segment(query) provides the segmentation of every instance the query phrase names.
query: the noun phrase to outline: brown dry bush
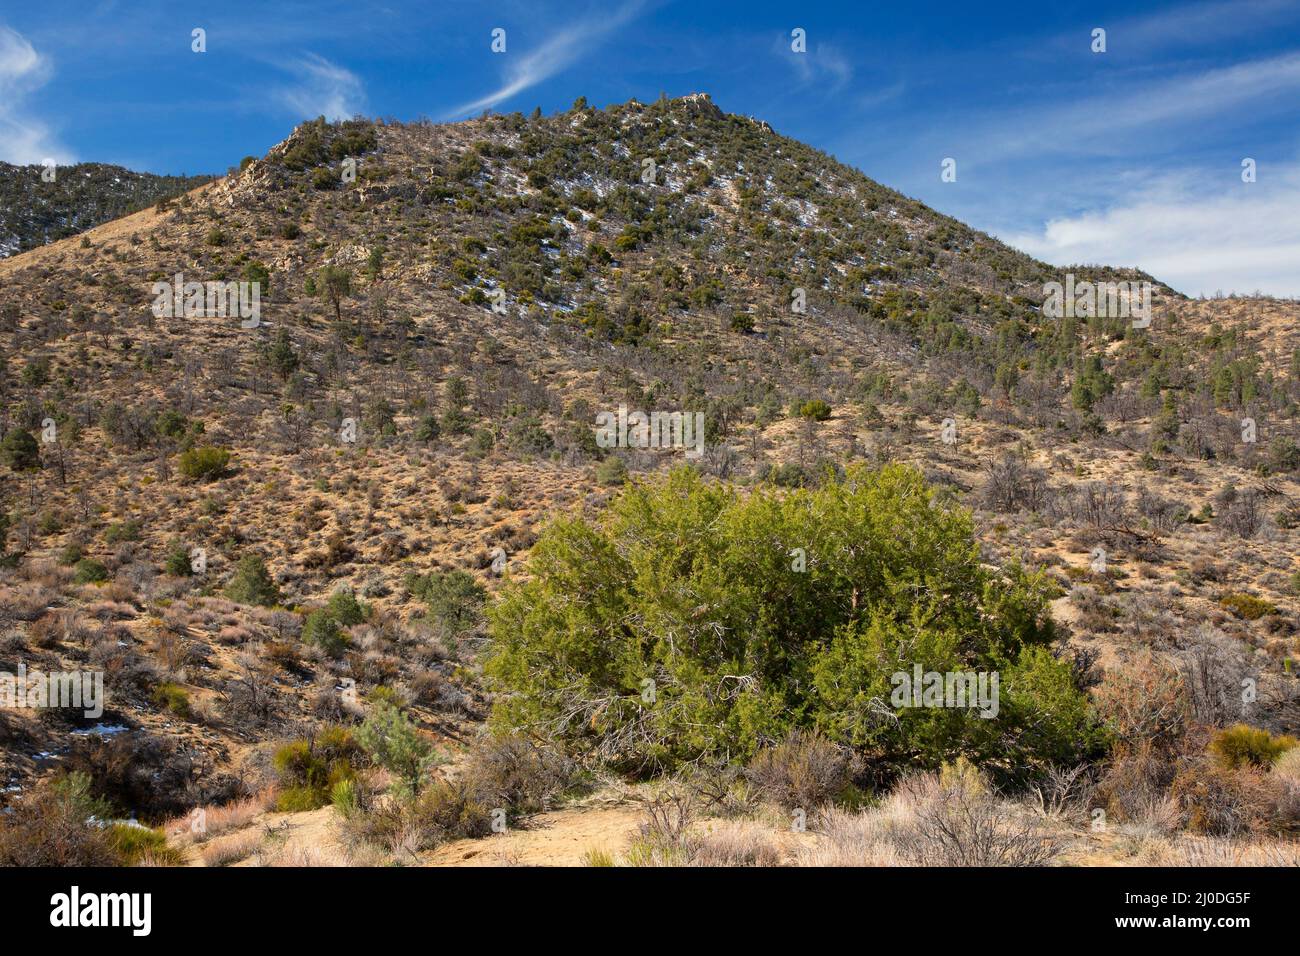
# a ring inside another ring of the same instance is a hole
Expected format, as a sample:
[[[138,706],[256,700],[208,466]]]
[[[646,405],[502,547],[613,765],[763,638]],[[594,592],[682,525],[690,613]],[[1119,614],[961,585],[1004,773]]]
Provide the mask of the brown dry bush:
[[[487,737],[478,742],[471,752],[463,772],[463,779],[473,790],[478,801],[486,806],[508,808],[511,815],[535,813],[547,809],[552,799],[570,783],[575,769],[572,761],[556,748],[515,737]]]
[[[689,865],[696,856],[702,837],[693,829],[697,812],[696,796],[691,789],[671,783],[647,801],[644,808],[645,818],[638,828],[638,835],[627,851],[626,861],[630,866],[645,867],[682,866]]]
[[[811,809],[830,801],[846,789],[860,769],[860,763],[851,752],[813,731],[796,729],[780,744],[760,751],[751,762],[745,773],[765,796],[788,809],[798,808]]]
[[[719,815],[725,817],[741,817],[752,816],[761,809],[761,793],[746,776],[744,768],[731,763],[702,764],[691,769],[684,775],[683,783],[691,788],[700,804],[702,813]]]
[[[748,821],[727,821],[719,824],[708,832],[700,835],[694,846],[690,865],[705,867],[769,867],[781,865],[782,860],[781,851],[773,841],[770,833],[761,825]]]
[[[19,801],[0,817],[0,866],[55,867],[116,866],[122,862],[112,845],[107,830],[86,824],[86,811],[81,802],[65,792],[61,793],[47,786]]]
[[[218,838],[207,844],[199,852],[205,866],[210,867],[224,866],[246,859],[262,844],[265,834],[261,829],[253,828]]]
[[[1007,455],[1000,460],[989,464],[986,470],[986,480],[983,491],[983,502],[990,510],[1007,513],[1024,510],[1036,512],[1041,510],[1048,489],[1046,473],[1041,469],[1030,466],[1021,456]]]
[[[1062,851],[1063,846],[1058,836],[1040,826],[1015,805],[999,799],[984,787],[964,779],[946,780],[929,775],[905,780],[899,785],[903,795],[914,802],[914,819],[898,849],[904,859],[921,866],[998,866],[1025,867],[1050,865]]]
[[[413,812],[414,818],[426,833],[425,842],[429,845],[455,838],[485,836],[492,831],[492,812],[497,808],[483,802],[481,796],[470,783],[460,780],[441,780],[428,787],[420,796]]]
[[[69,772],[84,772],[92,781],[92,792],[115,806],[138,813],[142,819],[166,819],[187,811],[199,799],[222,796],[203,793],[196,785],[201,767],[192,755],[171,739],[148,736],[141,730],[105,738],[94,736],[76,738],[65,758],[64,765]]]
[[[1261,831],[1269,827],[1275,811],[1278,791],[1266,775],[1256,770],[1245,769],[1231,770],[1208,760],[1201,760],[1189,764],[1179,771],[1172,783],[1170,792],[1181,808],[1187,829],[1196,833],[1219,836],[1233,836],[1248,832]]]
[[[1148,741],[1160,747],[1171,748],[1186,732],[1190,711],[1185,682],[1178,670],[1150,651],[1143,649],[1128,663],[1109,670],[1094,695],[1094,702],[1100,715],[1120,742],[1130,744]]]
[[[1176,772],[1170,754],[1150,740],[1139,740],[1133,743],[1123,742],[1116,745],[1103,771],[1096,790],[1095,799],[1108,815],[1119,821],[1139,822],[1147,818],[1165,796]]]

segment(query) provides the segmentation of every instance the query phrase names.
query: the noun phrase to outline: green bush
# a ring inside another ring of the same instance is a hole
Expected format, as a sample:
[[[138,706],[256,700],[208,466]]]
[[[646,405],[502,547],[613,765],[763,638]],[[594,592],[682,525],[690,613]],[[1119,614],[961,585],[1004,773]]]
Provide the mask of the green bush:
[[[309,613],[304,623],[301,636],[304,643],[318,646],[329,656],[336,657],[342,654],[349,644],[349,639],[337,620],[327,610],[319,609]]]
[[[1270,444],[1267,463],[1269,471],[1285,473],[1300,470],[1300,449],[1294,440],[1288,437],[1278,437]]]
[[[441,433],[441,429],[437,417],[433,415],[424,415],[418,422],[413,436],[416,441],[428,443],[437,440]]]
[[[819,399],[815,399],[802,403],[799,408],[799,415],[805,419],[819,421],[824,421],[830,418],[831,414],[831,408],[829,404],[823,400]]]
[[[368,615],[368,610],[362,603],[358,602],[352,591],[346,588],[341,588],[332,594],[327,603],[326,610],[341,626],[348,627],[361,623]]]
[[[1296,738],[1286,735],[1273,736],[1267,730],[1238,723],[1232,727],[1216,732],[1207,749],[1221,765],[1228,769],[1238,769],[1244,766],[1269,767],[1284,753],[1297,745]]]
[[[251,554],[241,558],[230,581],[225,588],[225,597],[238,603],[252,605],[273,606],[281,602],[281,595],[261,557]]]
[[[189,695],[185,688],[177,684],[169,682],[162,682],[155,686],[152,695],[152,700],[155,706],[166,710],[176,716],[188,719],[192,714]]]
[[[474,630],[479,626],[487,590],[470,574],[461,569],[443,573],[435,572],[423,577],[416,577],[408,580],[408,588],[414,596],[425,601],[432,617],[454,638]]]
[[[74,582],[78,584],[97,583],[105,581],[110,577],[107,568],[101,563],[92,559],[82,558],[75,566]]]
[[[940,508],[917,470],[894,464],[875,472],[860,465],[814,489],[781,494],[764,488],[747,495],[681,467],[662,480],[628,487],[596,524],[577,516],[553,522],[530,551],[528,580],[508,584],[488,617],[493,646],[484,669],[499,696],[491,719],[500,732],[552,726],[571,744],[629,769],[653,770],[708,755],[744,759],[797,727],[818,729],[831,740],[870,754],[886,767],[935,766],[963,755],[1020,775],[1049,762],[1078,760],[1101,746],[1101,732],[1067,662],[1055,659],[1047,648],[1056,636],[1047,608],[1051,588],[1045,578],[1012,567],[996,572],[983,566],[968,511]],[[890,710],[893,673],[911,673],[914,663],[931,672],[993,672],[1001,677],[997,717],[985,719],[973,708],[916,707]],[[805,549],[805,562],[791,561],[795,548]]]
[[[168,574],[180,577],[188,577],[193,575],[193,568],[188,550],[182,542],[174,542],[169,548],[164,563],[164,570]]]
[[[373,706],[366,719],[357,732],[357,739],[373,760],[397,778],[396,789],[401,797],[415,797],[420,793],[427,770],[444,760],[400,710],[387,701],[380,701]]]
[[[423,792],[415,806],[417,818],[423,825],[431,828],[439,839],[474,838],[488,835],[491,831],[492,809],[483,803],[480,795],[469,784],[459,780],[440,780],[435,782]]]
[[[131,866],[146,862],[150,865],[183,866],[186,862],[185,854],[179,849],[168,846],[166,835],[162,829],[153,829],[132,823],[114,823],[107,828],[108,842],[120,857],[123,865]]]
[[[27,431],[15,428],[9,431],[0,442],[0,459],[10,468],[16,472],[32,471],[40,469],[40,459],[39,446],[35,438]]]
[[[744,334],[748,334],[753,332],[755,328],[755,321],[751,314],[743,312],[737,312],[732,315],[729,324],[731,330]]]
[[[281,787],[276,809],[286,812],[316,809],[330,802],[332,792],[340,782],[354,779],[363,754],[351,732],[344,727],[326,726],[313,737],[298,739],[280,746],[273,755],[272,761]]]
[[[179,457],[178,467],[182,475],[191,480],[209,481],[223,476],[231,458],[231,452],[226,449],[213,446],[203,446],[183,451]]]
[[[1220,598],[1219,603],[1239,618],[1252,621],[1277,611],[1276,606],[1268,601],[1246,593],[1230,593]]]
[[[627,478],[628,473],[626,465],[623,459],[616,455],[611,455],[598,463],[596,467],[596,479],[599,484],[606,486],[622,485]]]
[[[105,530],[104,539],[107,545],[116,545],[121,543],[139,541],[142,533],[142,523],[138,520],[131,520],[112,524]]]

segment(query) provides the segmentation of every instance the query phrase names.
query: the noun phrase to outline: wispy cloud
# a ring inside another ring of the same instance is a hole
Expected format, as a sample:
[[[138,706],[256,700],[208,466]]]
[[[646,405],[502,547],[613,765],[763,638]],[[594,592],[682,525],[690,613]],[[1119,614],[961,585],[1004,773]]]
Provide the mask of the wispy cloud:
[[[1206,2],[1178,5],[1163,11],[1118,22],[1111,35],[1123,46],[1148,51],[1165,46],[1221,43],[1225,38],[1267,30],[1277,24],[1295,19],[1300,13],[1294,0],[1210,0]]]
[[[284,107],[305,119],[323,115],[330,120],[348,119],[364,111],[365,101],[364,85],[356,74],[316,54],[309,53],[284,65],[296,78],[295,85],[279,89],[276,97]]]
[[[802,86],[810,86],[814,84],[824,84],[826,92],[839,92],[853,79],[854,68],[847,58],[835,47],[826,43],[814,43],[809,45],[805,52],[795,52],[791,47],[791,38],[787,35],[778,36],[775,46],[776,53],[788,62],[798,76]]]
[[[565,70],[583,53],[591,50],[611,34],[636,18],[646,6],[645,0],[633,0],[610,13],[587,18],[567,26],[552,35],[536,49],[518,58],[511,52],[506,52],[507,66],[503,84],[491,93],[470,102],[459,105],[445,114],[448,119],[461,118],[493,107]]]
[[[1269,110],[1293,108],[1295,95],[1300,91],[1300,53],[1289,53],[1183,75],[1068,103],[1054,102],[1021,109],[1007,116],[985,116],[959,133],[962,141],[980,143],[979,159],[986,162],[1029,153],[1040,155],[1046,152],[1106,155],[1129,155],[1153,144],[1155,129],[1221,116],[1248,104],[1253,118]],[[1129,134],[1136,130],[1140,135],[1136,140]]]
[[[6,26],[0,25],[0,160],[18,164],[32,164],[51,159],[60,164],[72,161],[71,154],[59,144],[45,124],[30,113],[28,102],[32,94],[47,83],[52,73],[49,60],[41,56],[22,35]]]

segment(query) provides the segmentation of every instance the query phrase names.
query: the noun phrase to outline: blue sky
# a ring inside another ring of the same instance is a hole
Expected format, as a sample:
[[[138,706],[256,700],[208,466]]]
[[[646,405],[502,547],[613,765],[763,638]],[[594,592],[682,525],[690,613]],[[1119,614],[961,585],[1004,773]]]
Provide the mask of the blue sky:
[[[707,91],[724,110],[757,116],[897,189],[1053,263],[1098,262],[1140,266],[1191,295],[1233,291],[1300,296],[1300,0],[1238,0],[1234,2],[869,3],[643,0],[346,2],[43,1],[0,5],[0,159],[16,162],[103,160],[154,172],[219,172],[283,139],[297,121],[317,115],[456,119],[480,112],[567,108],[581,94],[594,105]],[[207,53],[191,52],[191,30],[206,30]],[[943,159],[956,159],[957,181],[941,182]],[[505,53],[490,50],[494,28],[506,30]],[[806,31],[806,53],[791,50],[794,28]],[[1242,182],[1242,160],[1256,162],[1256,182]],[[1095,28],[1106,30],[1106,52],[1092,52]]]

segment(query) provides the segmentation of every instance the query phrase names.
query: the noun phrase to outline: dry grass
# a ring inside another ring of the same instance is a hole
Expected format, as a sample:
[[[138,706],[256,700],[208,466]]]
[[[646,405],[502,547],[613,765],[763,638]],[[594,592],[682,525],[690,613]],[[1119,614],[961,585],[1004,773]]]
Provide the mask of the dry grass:
[[[1300,844],[1271,841],[1251,840],[1237,840],[1226,838],[1187,836],[1171,842],[1149,842],[1137,861],[1143,865],[1177,867],[1213,867],[1300,866]]]
[[[267,788],[252,796],[220,805],[211,805],[173,819],[165,825],[165,831],[183,838],[188,836],[195,842],[205,842],[229,831],[243,828],[253,821],[256,817],[274,807],[277,793],[274,788]]]
[[[336,848],[307,846],[292,843],[267,849],[260,850],[253,856],[253,865],[264,867],[344,867],[352,865],[352,860],[343,851]]]
[[[1059,833],[1042,825],[1024,806],[1000,798],[990,792],[977,775],[968,772],[942,776],[927,774],[906,778],[880,807],[854,814],[834,809],[822,815],[819,827],[822,840],[801,855],[800,866],[868,866],[891,865],[951,866],[1039,866],[1053,864],[1065,848]]]
[[[262,843],[265,834],[260,828],[249,828],[208,842],[201,849],[200,856],[205,866],[212,867],[225,866],[246,859],[255,852]]]
[[[764,867],[781,865],[782,859],[781,851],[774,841],[770,829],[754,821],[733,820],[721,822],[709,832],[700,836],[696,842],[690,863],[694,866],[713,867]]]

